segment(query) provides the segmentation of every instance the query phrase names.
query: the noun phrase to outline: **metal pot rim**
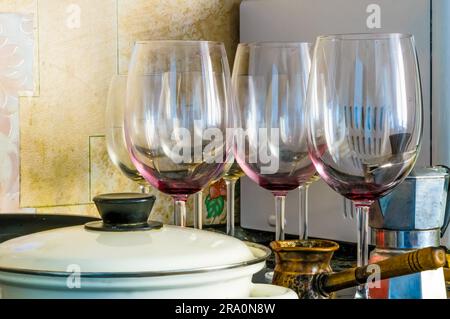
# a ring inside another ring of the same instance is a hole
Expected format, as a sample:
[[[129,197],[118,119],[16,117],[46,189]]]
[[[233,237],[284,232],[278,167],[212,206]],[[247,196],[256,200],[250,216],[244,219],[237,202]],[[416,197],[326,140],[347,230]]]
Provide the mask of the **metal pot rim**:
[[[156,277],[164,277],[171,276],[188,275],[229,270],[255,265],[266,261],[271,254],[271,250],[267,246],[249,242],[243,242],[251,249],[260,250],[262,253],[260,257],[256,256],[251,260],[225,265],[207,267],[203,267],[192,269],[178,270],[160,271],[138,272],[81,272],[80,274],[81,278],[133,278]],[[0,267],[0,272],[5,273],[39,276],[54,277],[66,277],[73,275],[73,273],[69,272],[39,270],[12,268],[4,268]]]
[[[328,240],[314,239],[307,240],[293,240],[275,241],[271,243],[271,248],[276,252],[300,251],[307,252],[333,252],[339,249],[339,244],[333,241]]]

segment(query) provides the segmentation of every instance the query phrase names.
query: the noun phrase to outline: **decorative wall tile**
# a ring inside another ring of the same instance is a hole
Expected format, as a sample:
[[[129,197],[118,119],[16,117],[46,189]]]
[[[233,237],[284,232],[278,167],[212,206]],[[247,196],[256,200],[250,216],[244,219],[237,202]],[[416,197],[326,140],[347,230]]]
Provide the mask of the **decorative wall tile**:
[[[131,0],[118,0],[118,24],[119,70],[121,74],[126,74],[133,45],[136,40],[176,39],[221,41],[225,43],[230,63],[234,61],[234,53],[239,41],[239,5],[242,0]]]
[[[16,13],[25,16],[21,28],[27,33],[33,32],[32,38],[35,43],[38,38],[37,25],[38,27],[37,4],[38,0],[16,0],[12,1],[0,1],[0,12],[5,13]],[[34,96],[38,95],[39,91],[38,52],[38,45],[34,45],[34,52],[32,60],[26,60],[25,63],[29,65],[31,63],[34,65],[32,66],[33,72],[33,81],[34,83],[33,88],[28,88],[24,90],[19,91],[19,96]]]
[[[4,13],[0,13],[0,212],[19,211],[19,92],[33,91],[34,85],[33,76],[34,46],[33,23],[32,16],[26,14]]]
[[[99,216],[96,208],[94,204],[87,204],[85,205],[66,205],[56,206],[40,207],[37,212],[39,214],[53,214],[65,215],[88,216],[97,217]]]
[[[231,64],[238,41],[239,0],[26,0],[0,1],[0,12],[21,12],[33,15],[35,37],[38,41],[35,46],[34,97],[20,97],[20,139],[21,144],[20,161],[20,207],[36,207],[39,213],[52,213],[84,215],[97,215],[96,210],[91,201],[93,195],[104,192],[138,190],[131,182],[122,177],[108,160],[103,138],[95,138],[104,134],[104,112],[108,87],[111,77],[119,72],[126,73],[132,45],[136,39],[199,39],[225,41]],[[170,198],[153,190],[158,197],[153,218],[165,222],[172,221],[173,204]],[[2,116],[0,120],[1,133],[11,132],[11,120]],[[223,221],[224,214],[208,219],[206,223]],[[192,222],[192,198],[188,204],[188,222]],[[7,161],[0,161],[0,172],[8,171]],[[205,199],[211,190],[207,189],[204,194]],[[12,120],[19,121],[17,113]],[[14,157],[10,162],[17,163]],[[205,219],[208,213],[205,206]]]
[[[89,136],[103,134],[104,126],[104,111],[109,80],[116,71],[116,32],[116,4],[114,0],[57,0],[42,0],[38,2],[39,8],[39,53],[40,75],[40,97],[21,100],[21,161],[21,206],[26,207],[39,207],[85,204],[90,203],[89,184]]]
[[[0,12],[7,13],[31,14],[35,13],[37,4],[37,0],[4,0],[0,2]]]

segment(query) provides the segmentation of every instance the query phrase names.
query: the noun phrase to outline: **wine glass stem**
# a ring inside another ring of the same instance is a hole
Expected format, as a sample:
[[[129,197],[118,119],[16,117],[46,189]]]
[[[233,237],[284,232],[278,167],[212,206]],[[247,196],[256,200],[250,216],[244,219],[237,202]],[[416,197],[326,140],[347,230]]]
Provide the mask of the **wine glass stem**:
[[[235,213],[234,209],[235,193],[235,188],[236,180],[232,179],[225,179],[227,191],[227,199],[226,203],[227,207],[226,209],[227,219],[227,233],[230,237],[235,235]]]
[[[275,195],[275,202],[276,224],[276,231],[275,240],[277,241],[284,240],[285,238],[285,203],[286,195]]]
[[[358,231],[357,244],[357,266],[359,267],[364,266],[368,264],[369,247],[368,243],[369,233],[369,227],[368,223],[370,206],[355,204],[355,211],[357,218],[357,227]],[[356,294],[357,298],[367,298],[367,293],[366,284],[358,285]]]
[[[186,199],[175,198],[174,200],[174,204],[175,210],[174,208],[175,223],[177,226],[186,227]]]
[[[309,185],[304,185],[299,188],[299,239],[303,240],[307,240],[308,238],[308,195]]]
[[[196,193],[194,197],[194,228],[198,229],[202,229],[203,219],[203,194],[201,190],[200,192]]]

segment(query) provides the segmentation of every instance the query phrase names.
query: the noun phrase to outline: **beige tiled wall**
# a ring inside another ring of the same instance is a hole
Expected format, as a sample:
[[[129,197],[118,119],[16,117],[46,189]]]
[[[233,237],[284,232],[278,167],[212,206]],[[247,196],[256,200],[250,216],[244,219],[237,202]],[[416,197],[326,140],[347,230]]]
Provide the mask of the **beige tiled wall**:
[[[36,208],[39,213],[97,214],[91,202],[93,195],[100,193],[138,190],[136,186],[121,175],[110,163],[106,153],[104,136],[104,111],[109,81],[115,73],[126,73],[132,44],[135,40],[166,39],[201,39],[224,41],[231,61],[238,41],[238,9],[240,0],[17,0],[0,0],[0,11],[26,11],[34,15],[36,26],[36,41],[37,81],[35,97],[21,97],[20,102],[20,130],[21,138],[20,207]],[[169,219],[172,208],[170,200],[164,196],[159,196],[156,218],[165,221]]]
[[[126,73],[133,43],[137,39],[204,39],[216,41],[221,41],[225,43],[230,60],[234,57],[234,53],[238,40],[238,26],[239,22],[238,7],[240,0],[169,0],[165,1],[157,0],[118,0],[118,37],[119,69],[121,73]]]

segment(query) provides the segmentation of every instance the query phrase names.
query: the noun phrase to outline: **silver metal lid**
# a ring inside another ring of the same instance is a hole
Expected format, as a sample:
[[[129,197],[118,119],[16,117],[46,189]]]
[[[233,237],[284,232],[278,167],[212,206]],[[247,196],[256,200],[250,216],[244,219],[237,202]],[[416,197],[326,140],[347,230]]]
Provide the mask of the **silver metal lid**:
[[[428,230],[442,227],[444,231],[449,219],[449,205],[447,204],[450,199],[447,195],[449,188],[449,176],[447,167],[439,167],[421,168],[417,168],[399,185],[390,193],[377,201],[372,205],[369,217],[370,219],[369,223],[372,228],[403,231],[424,230]]]

